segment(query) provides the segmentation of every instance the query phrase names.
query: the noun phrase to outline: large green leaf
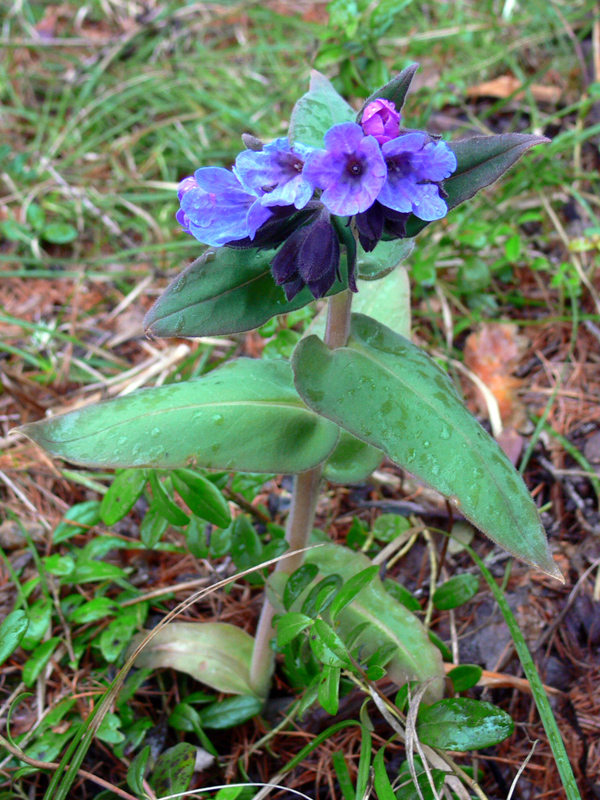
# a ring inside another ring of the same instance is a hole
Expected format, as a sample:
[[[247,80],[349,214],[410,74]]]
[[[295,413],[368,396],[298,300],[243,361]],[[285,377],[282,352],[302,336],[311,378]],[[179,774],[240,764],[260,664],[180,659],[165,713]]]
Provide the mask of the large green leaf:
[[[173,622],[162,628],[136,658],[135,666],[139,668],[172,668],[190,675],[197,680],[221,692],[246,695],[252,694],[249,682],[249,671],[255,639],[237,626],[225,623],[187,623]],[[137,634],[128,649],[131,653],[141,642],[146,634]]]
[[[25,426],[23,432],[52,455],[87,466],[177,468],[194,465],[205,468],[274,473],[294,473],[308,470],[325,460],[336,444],[339,432],[337,427],[308,409],[294,390],[290,364],[280,360],[263,361],[238,358],[205,376],[185,382],[144,390]]]
[[[503,174],[530,148],[536,145],[549,142],[546,137],[533,134],[510,133],[490,136],[476,137],[448,143],[457,158],[457,170],[444,183],[444,189],[448,195],[447,202],[449,210],[473,196],[481,189],[493,183]],[[407,236],[414,236],[429,224],[411,215],[406,223]]]
[[[223,335],[247,331],[259,327],[274,316],[290,312],[303,307],[315,299],[306,287],[290,302],[286,301],[283,289],[275,284],[270,267],[275,251],[236,250],[225,247],[217,250],[209,250],[195,261],[172,282],[146,315],[144,325],[147,335],[158,337],[193,337]],[[347,279],[336,281],[328,294],[335,294],[347,288]]]
[[[297,100],[292,112],[288,136],[291,143],[297,142],[320,149],[324,146],[323,137],[327,130],[336,124],[356,120],[356,112],[338,93],[328,79],[318,71],[312,70],[309,91]]]
[[[389,677],[400,686],[411,680],[431,681],[425,695],[425,702],[432,702],[440,698],[443,692],[443,670],[441,657],[438,650],[430,641],[426,630],[416,616],[389,595],[378,577],[373,577],[369,584],[360,590],[351,603],[338,611],[335,618],[336,630],[344,642],[359,626],[367,621],[368,625],[355,641],[353,647],[358,648],[362,658],[366,659],[379,648],[393,643],[395,649],[394,654],[385,667]],[[346,583],[371,565],[370,560],[363,554],[338,545],[326,544],[307,552],[306,563],[318,565],[320,576],[340,575]]]
[[[464,515],[491,538],[516,556],[557,578],[561,576],[551,556],[537,509],[523,481],[499,446],[468,412],[447,376],[421,349],[376,321],[363,315],[353,315],[350,338],[346,347],[331,351],[315,336],[301,340],[292,360],[298,392],[313,409],[365,441],[381,449],[395,462],[455,501]]]

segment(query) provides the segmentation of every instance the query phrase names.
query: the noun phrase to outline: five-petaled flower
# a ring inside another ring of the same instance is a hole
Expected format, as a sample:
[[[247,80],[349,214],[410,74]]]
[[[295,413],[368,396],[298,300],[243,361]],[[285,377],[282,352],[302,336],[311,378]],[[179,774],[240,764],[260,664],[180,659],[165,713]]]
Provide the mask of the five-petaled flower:
[[[289,301],[307,284],[314,297],[323,297],[339,277],[340,235],[353,217],[361,245],[367,251],[374,249],[382,237],[399,238],[406,236],[406,222],[411,214],[426,222],[443,218],[448,211],[443,183],[457,168],[456,156],[446,143],[422,131],[400,129],[400,113],[391,101],[382,98],[371,101],[363,110],[359,123],[347,122],[334,125],[324,135],[324,149],[315,149],[282,137],[265,146],[253,138],[248,148],[237,156],[233,171],[215,167],[202,168],[179,184],[180,208],[176,217],[184,230],[206,244],[217,246],[273,248],[281,246],[271,263],[275,283],[282,286]],[[355,291],[354,268],[355,255],[347,249],[347,284]],[[343,219],[333,225],[332,216]]]

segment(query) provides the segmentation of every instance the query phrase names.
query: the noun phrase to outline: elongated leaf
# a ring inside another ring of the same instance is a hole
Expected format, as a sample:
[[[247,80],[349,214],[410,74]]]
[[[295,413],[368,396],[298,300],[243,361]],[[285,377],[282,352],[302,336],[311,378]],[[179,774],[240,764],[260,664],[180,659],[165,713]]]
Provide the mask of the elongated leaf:
[[[362,118],[363,112],[367,105],[377,99],[384,99],[394,103],[397,111],[401,110],[407,93],[415,73],[419,67],[419,63],[413,63],[407,67],[390,81],[381,88],[368,97],[365,101],[357,117],[358,123]]]
[[[228,698],[222,701],[211,704],[200,711],[200,716],[203,727],[210,729],[224,729],[240,725],[260,713],[265,700],[252,695],[243,695],[236,697]]]
[[[334,716],[338,712],[339,704],[339,697],[340,667],[336,666],[325,665],[319,682],[318,693],[318,698],[321,705],[327,713]]]
[[[298,396],[293,386],[290,365],[286,362],[237,359],[201,378],[142,391],[25,426],[23,432],[52,455],[89,466],[178,468],[193,465],[207,468],[274,473],[292,473],[306,471],[326,459],[336,444],[339,432],[336,426],[313,413]]]
[[[153,773],[150,780],[151,784],[155,791],[157,796],[175,796],[175,800],[178,792],[185,792],[189,787],[195,767],[197,748],[189,743],[183,742],[166,750],[158,759]]]
[[[287,302],[283,289],[275,284],[269,267],[276,251],[236,250],[227,247],[216,250],[209,250],[193,263],[172,282],[146,315],[144,325],[147,335],[157,337],[193,337],[223,335],[247,331],[259,327],[273,317],[302,308],[314,300],[308,288],[304,288],[292,301]],[[336,294],[347,288],[347,279],[334,283],[328,295]]]
[[[421,708],[417,725],[417,733],[422,743],[444,750],[464,751],[486,747],[499,743],[511,735],[514,729],[514,723],[507,713],[489,703],[467,698],[448,698],[440,701],[428,707]]]
[[[477,576],[467,573],[454,576],[436,589],[433,596],[433,602],[436,607],[441,610],[445,610],[452,609],[464,604],[473,598],[477,593],[479,586],[479,580]]]
[[[135,663],[136,667],[153,669],[169,667],[188,674],[197,680],[219,691],[234,694],[253,694],[249,684],[249,670],[254,642],[253,638],[239,627],[225,623],[182,623],[174,622],[161,629],[138,656]],[[144,637],[140,634],[133,639],[129,652],[133,651]]]
[[[445,373],[419,348],[376,321],[361,315],[353,315],[351,334],[347,347],[331,351],[315,336],[300,341],[294,354],[293,363],[298,391],[310,406],[359,438],[381,449],[395,462],[455,501],[465,516],[491,538],[514,555],[556,577],[561,576],[551,556],[537,509],[524,483],[504,453],[466,409]]]
[[[7,615],[0,625],[0,664],[2,664],[18,647],[29,626],[29,619],[25,611],[21,610],[15,610]]]
[[[100,515],[103,522],[107,525],[112,525],[126,516],[141,495],[148,480],[148,476],[146,470],[130,469],[117,475],[108,491],[103,497],[100,508]]]
[[[227,527],[231,521],[231,514],[227,502],[217,487],[209,480],[196,472],[186,469],[173,471],[172,479],[177,492],[196,516],[222,528]]]
[[[411,680],[425,681],[431,679],[431,683],[425,695],[425,702],[433,702],[441,697],[443,690],[443,669],[439,651],[430,642],[426,629],[415,616],[386,592],[379,578],[375,576],[355,597],[350,604],[336,614],[336,631],[343,641],[347,641],[358,626],[367,622],[367,625],[353,643],[352,647],[359,651],[361,659],[366,659],[381,647],[391,643],[395,645],[395,653],[386,666],[387,675],[399,685]],[[346,582],[372,565],[363,553],[357,553],[338,545],[326,544],[308,552],[306,556],[307,564],[316,564],[322,576],[340,575]]]
[[[447,202],[449,210],[472,197],[481,189],[493,183],[513,165],[528,149],[536,145],[550,142],[548,138],[533,134],[510,133],[490,136],[476,137],[448,143],[457,158],[457,170],[444,183],[444,189],[448,195]],[[412,237],[429,224],[411,215],[407,222],[407,236]]]
[[[297,101],[292,112],[288,136],[291,143],[299,142],[303,144],[318,148],[323,148],[323,136],[329,128],[336,124],[350,121],[354,122],[356,118],[356,112],[338,93],[328,79],[318,71],[312,70],[309,91]]]

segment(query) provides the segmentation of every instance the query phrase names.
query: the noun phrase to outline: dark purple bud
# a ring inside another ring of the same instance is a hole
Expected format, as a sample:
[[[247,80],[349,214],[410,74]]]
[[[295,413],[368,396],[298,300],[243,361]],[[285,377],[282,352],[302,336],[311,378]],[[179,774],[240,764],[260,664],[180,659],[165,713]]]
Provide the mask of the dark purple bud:
[[[340,246],[337,233],[330,221],[328,213],[322,213],[307,229],[307,233],[301,245],[298,255],[298,270],[300,275],[308,285],[314,297],[319,298],[324,296],[334,283],[339,266],[340,252]]]
[[[271,268],[276,285],[282,285],[294,280],[299,276],[299,270],[298,263],[300,251],[303,243],[306,238],[308,231],[308,227],[304,227],[297,230],[287,239],[271,262]]]
[[[290,302],[306,285],[302,278],[299,277],[293,281],[287,283],[283,285],[283,289],[285,293],[287,301]]]
[[[371,252],[377,245],[382,235],[384,227],[384,218],[382,206],[376,201],[370,208],[355,217],[360,242],[363,248],[367,252]]]

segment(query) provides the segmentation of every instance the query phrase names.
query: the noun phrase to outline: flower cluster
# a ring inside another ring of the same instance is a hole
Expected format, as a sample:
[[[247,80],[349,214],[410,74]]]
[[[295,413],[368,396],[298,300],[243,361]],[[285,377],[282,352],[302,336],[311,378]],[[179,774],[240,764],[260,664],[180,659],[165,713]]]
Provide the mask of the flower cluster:
[[[274,278],[291,300],[306,284],[315,298],[325,295],[339,275],[340,243],[336,218],[343,218],[343,225],[348,225],[353,217],[361,244],[366,251],[372,250],[382,237],[400,238],[406,235],[405,224],[411,213],[425,222],[440,219],[448,212],[442,182],[456,170],[456,157],[448,145],[424,132],[400,128],[400,114],[391,101],[377,99],[367,105],[359,123],[347,122],[335,125],[325,133],[323,149],[309,147],[280,138],[265,146],[248,136],[249,148],[238,155],[232,171],[215,167],[201,168],[180,183],[178,192],[180,203],[177,219],[185,231],[206,244],[217,247],[274,247],[283,244],[271,263]],[[348,258],[348,285],[355,290],[354,267]]]

